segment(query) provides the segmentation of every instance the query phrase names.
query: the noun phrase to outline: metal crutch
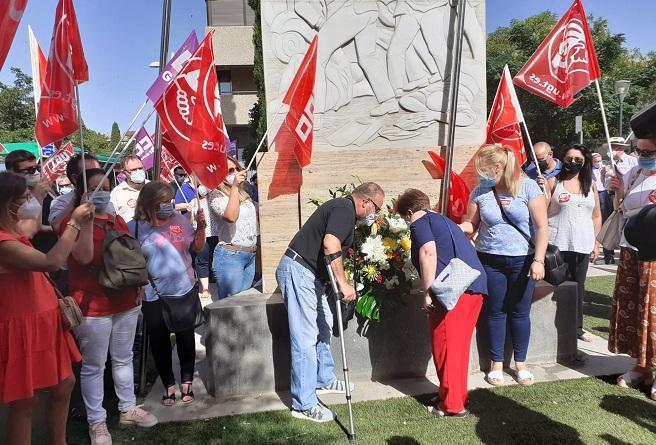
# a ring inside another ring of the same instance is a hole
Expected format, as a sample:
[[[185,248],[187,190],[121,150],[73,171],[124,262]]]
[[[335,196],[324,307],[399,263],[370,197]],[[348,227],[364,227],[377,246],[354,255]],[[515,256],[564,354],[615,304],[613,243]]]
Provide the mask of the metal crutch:
[[[341,256],[340,252],[324,256],[327,271],[332,287],[333,292],[336,300],[336,309],[339,335],[342,359],[344,375],[345,389],[349,420],[349,428],[348,437],[349,443],[355,443],[357,440],[354,427],[351,392],[345,346],[343,325],[342,321],[341,300],[343,296],[336,281],[334,273],[331,265],[333,260]]]

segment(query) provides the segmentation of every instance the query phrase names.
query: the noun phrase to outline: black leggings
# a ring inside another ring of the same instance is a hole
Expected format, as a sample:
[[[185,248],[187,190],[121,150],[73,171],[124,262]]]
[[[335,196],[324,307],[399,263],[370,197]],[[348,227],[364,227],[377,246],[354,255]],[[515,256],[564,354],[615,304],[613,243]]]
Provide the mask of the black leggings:
[[[585,292],[585,284],[590,258],[590,254],[585,254],[569,251],[564,251],[563,253],[565,261],[568,262],[570,279],[577,283],[577,336],[580,336],[584,334],[583,325],[583,307]]]
[[[149,337],[152,352],[158,373],[165,388],[176,385],[172,364],[172,347],[170,338],[171,332],[165,324],[162,315],[161,301],[157,300],[152,302],[143,301],[142,306],[142,311],[147,324],[147,330]],[[191,329],[187,331],[175,333],[177,350],[181,368],[181,378],[180,383],[185,383],[192,382],[194,373],[195,363],[195,345],[194,330]]]

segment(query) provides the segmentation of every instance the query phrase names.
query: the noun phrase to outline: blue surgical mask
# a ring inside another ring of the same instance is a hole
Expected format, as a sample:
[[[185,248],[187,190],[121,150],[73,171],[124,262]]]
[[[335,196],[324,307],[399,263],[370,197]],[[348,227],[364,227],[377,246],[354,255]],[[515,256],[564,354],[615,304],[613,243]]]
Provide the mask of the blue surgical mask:
[[[93,204],[97,210],[104,211],[106,210],[109,204],[110,200],[110,192],[106,191],[97,191],[91,195],[91,199],[90,200]]]
[[[480,187],[485,188],[492,188],[496,186],[497,182],[495,178],[493,178],[486,176],[478,175]]]
[[[651,157],[639,156],[638,159],[638,164],[639,168],[646,170],[652,171],[656,170],[656,157]]]
[[[160,207],[158,212],[156,214],[157,218],[161,220],[166,220],[170,218],[175,212],[175,208],[174,204],[169,202],[164,202],[166,203],[160,203]]]
[[[593,166],[595,169],[599,169],[603,168],[603,162],[595,162],[593,165]]]

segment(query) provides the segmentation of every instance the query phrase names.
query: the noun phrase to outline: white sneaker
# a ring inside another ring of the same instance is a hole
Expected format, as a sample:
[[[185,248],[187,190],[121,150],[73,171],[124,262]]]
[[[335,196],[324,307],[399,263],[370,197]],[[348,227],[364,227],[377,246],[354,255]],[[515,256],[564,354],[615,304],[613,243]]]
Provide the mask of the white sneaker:
[[[89,426],[89,433],[91,445],[112,445],[112,439],[111,435],[108,430],[106,422],[99,422]]]
[[[135,406],[135,407],[125,412],[120,412],[120,418],[119,423],[123,425],[135,425],[140,427],[147,428],[154,426],[158,423],[157,417],[150,413],[142,409],[141,406]]]
[[[322,387],[317,389],[316,392],[317,395],[332,394],[345,394],[346,390],[346,386],[344,380],[335,380],[334,382],[327,386]],[[350,392],[354,392],[354,384],[350,382],[349,386],[350,388]]]
[[[335,417],[334,413],[330,409],[320,404],[318,404],[313,407],[307,410],[303,411],[292,410],[291,413],[292,417],[299,419],[313,421],[311,422],[323,423],[333,421]]]

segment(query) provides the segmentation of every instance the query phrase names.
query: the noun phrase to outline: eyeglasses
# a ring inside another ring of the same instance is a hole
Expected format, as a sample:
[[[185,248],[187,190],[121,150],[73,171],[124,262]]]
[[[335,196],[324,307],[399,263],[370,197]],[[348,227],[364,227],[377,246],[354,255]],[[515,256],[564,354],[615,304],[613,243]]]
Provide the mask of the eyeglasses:
[[[583,165],[585,161],[585,159],[584,158],[572,157],[565,157],[565,162],[571,163],[575,163],[581,165]]]
[[[17,170],[17,173],[28,174],[32,175],[38,171],[40,171],[40,167],[41,166],[37,165],[36,166],[25,168]]]
[[[373,200],[372,198],[368,197],[367,198],[373,205],[375,209],[376,213],[378,213],[381,209]]]
[[[636,150],[636,152],[639,156],[646,157],[656,157],[656,150],[641,150],[640,149]]]

